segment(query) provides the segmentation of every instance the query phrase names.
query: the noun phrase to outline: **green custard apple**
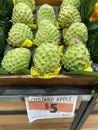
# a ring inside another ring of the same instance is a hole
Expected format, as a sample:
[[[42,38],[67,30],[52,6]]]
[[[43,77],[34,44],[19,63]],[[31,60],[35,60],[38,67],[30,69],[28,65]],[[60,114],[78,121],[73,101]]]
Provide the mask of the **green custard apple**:
[[[34,23],[34,17],[32,11],[29,6],[24,3],[19,2],[19,3],[16,4],[13,9],[12,18],[12,22],[13,24],[18,23],[32,24]]]
[[[51,21],[44,19],[46,20],[42,20],[39,24],[37,32],[35,38],[35,40],[38,44],[39,45],[45,42],[50,41],[54,42],[55,44],[59,44],[60,40],[60,33],[56,26],[54,24],[53,25]]]
[[[52,44],[48,42],[46,43],[48,44],[44,43],[42,44],[38,47],[37,48],[34,54],[34,60],[33,58],[34,63],[34,67],[35,67],[38,73],[40,73],[40,75],[44,75],[45,74],[54,72],[55,70],[56,69],[60,67],[60,60],[61,60],[60,56],[60,52],[58,46],[53,43]]]
[[[20,2],[27,4],[31,9],[33,13],[35,10],[35,0],[16,0],[16,4]]]
[[[81,22],[81,18],[80,13],[75,7],[76,6],[69,5],[61,9],[59,13],[58,20],[59,24],[62,29],[65,28],[69,28],[69,26],[72,26],[70,25],[76,22]]]
[[[71,5],[75,6],[78,10],[80,6],[80,0],[63,0],[62,4],[60,5],[60,9],[61,9],[66,6]]]
[[[56,17],[55,12],[53,6],[52,6],[48,4],[44,4],[41,6],[40,7],[37,14],[37,23],[39,24],[40,21],[46,19],[50,20],[54,25],[56,22]]]
[[[66,30],[65,31],[64,35],[63,33],[64,43],[68,46],[71,42],[70,43],[71,39],[75,39],[76,38],[81,40],[79,41],[82,41],[85,45],[88,39],[88,32],[87,28],[85,24],[80,22],[75,22],[77,23],[74,23]]]
[[[87,67],[90,61],[90,55],[87,48],[85,46],[82,42],[81,43],[79,39],[75,39],[74,41],[70,41],[72,42],[70,46],[68,46],[67,50],[66,50],[62,59],[62,64],[64,67],[66,69],[70,71],[84,70],[85,67]]]
[[[30,51],[28,50],[30,49],[24,48],[19,47],[21,48],[16,48],[8,51],[4,57],[1,64],[2,65],[2,69],[3,68],[7,71],[12,74],[16,74],[17,71],[23,69],[28,68],[30,63],[31,55]]]
[[[33,34],[31,30],[28,26],[23,23],[17,23],[13,25],[8,34],[8,39],[7,40],[8,44],[13,46],[16,47],[20,47],[26,39],[31,40],[32,42],[33,38]]]

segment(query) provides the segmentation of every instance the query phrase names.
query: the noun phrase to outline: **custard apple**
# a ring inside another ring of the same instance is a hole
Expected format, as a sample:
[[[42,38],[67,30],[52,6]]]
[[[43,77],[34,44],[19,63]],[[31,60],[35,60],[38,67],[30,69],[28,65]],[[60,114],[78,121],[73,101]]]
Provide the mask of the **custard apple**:
[[[39,24],[40,21],[44,19],[48,19],[49,20],[54,24],[56,23],[56,17],[54,9],[51,5],[47,4],[43,4],[39,9],[37,15],[37,23]]]
[[[2,69],[3,68],[7,71],[12,74],[14,74],[19,70],[24,69],[29,67],[30,59],[31,59],[31,55],[29,49],[23,48],[19,47],[21,48],[16,48],[8,51],[4,57],[1,64],[2,65]]]
[[[72,25],[70,24],[73,24],[75,22],[81,22],[81,18],[80,13],[75,7],[76,6],[69,5],[65,7],[60,10],[58,18],[59,26],[60,24],[61,28],[68,28],[68,27]]]
[[[35,69],[36,67],[37,72],[38,72],[42,75],[49,73],[55,72],[54,71],[54,70],[60,67],[60,60],[61,60],[60,56],[60,52],[58,48],[58,46],[53,43],[51,43],[47,42],[47,44],[45,43],[42,44],[38,47],[37,48],[34,54],[34,60],[33,58],[34,64]]]
[[[87,48],[86,48],[84,44],[77,39],[73,41],[70,42],[74,42],[69,46],[68,46],[67,50],[66,50],[62,59],[62,64],[64,67],[66,69],[70,71],[84,70],[85,67],[87,67],[90,61],[90,55]]]
[[[13,9],[12,18],[12,22],[13,24],[17,23],[21,23],[30,24],[34,23],[34,17],[32,11],[29,6],[24,3],[19,2],[19,3],[16,4]]]
[[[32,42],[33,38],[33,34],[31,30],[28,26],[23,23],[17,23],[13,25],[8,34],[8,39],[7,40],[8,44],[13,46],[16,47],[20,47],[26,39],[31,40]]]
[[[39,45],[45,42],[50,41],[55,42],[55,44],[59,44],[60,40],[60,33],[56,26],[52,24],[52,22],[48,20],[44,19],[46,20],[41,20],[40,24],[39,22],[38,30],[35,37],[35,40],[38,44]]]
[[[71,43],[71,41],[70,43],[71,39],[77,39],[75,38],[80,39],[80,41],[82,41],[85,45],[88,39],[88,32],[87,28],[85,24],[80,22],[75,22],[77,23],[73,23],[67,30],[66,29],[64,34],[63,32],[64,42],[67,46]]]
[[[16,0],[16,5],[19,1],[20,2],[27,4],[31,9],[33,13],[35,10],[35,0]]]
[[[78,10],[80,6],[80,0],[63,0],[62,4],[60,5],[60,9],[61,9],[66,6],[71,5],[75,6]]]

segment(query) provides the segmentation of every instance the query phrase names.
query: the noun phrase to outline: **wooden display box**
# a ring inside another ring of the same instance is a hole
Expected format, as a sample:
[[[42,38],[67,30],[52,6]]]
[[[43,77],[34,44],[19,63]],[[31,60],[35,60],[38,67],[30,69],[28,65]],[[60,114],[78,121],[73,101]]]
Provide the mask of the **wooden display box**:
[[[0,76],[0,86],[18,86],[16,85],[21,86],[59,86],[57,85],[61,86],[60,85],[66,86],[70,85],[75,86],[90,86],[98,83],[98,77],[92,76],[75,75],[60,75],[55,78],[49,79],[42,79],[35,77],[30,76],[32,75],[10,75],[8,76]],[[49,4],[57,6],[61,4],[62,0],[34,0],[36,1],[36,5],[41,5],[45,3],[49,3]]]
[[[70,127],[75,117],[75,116],[71,118],[62,118],[48,119],[44,119],[36,120],[31,123],[30,124],[26,113],[26,109],[25,102],[0,102],[0,112],[4,113],[4,115],[2,113],[0,116],[0,130],[66,130],[64,129],[69,130]],[[76,109],[78,109],[80,105],[80,102],[78,102],[76,106]],[[20,114],[24,112],[25,112],[24,114]],[[8,114],[5,115],[5,113],[6,113]]]

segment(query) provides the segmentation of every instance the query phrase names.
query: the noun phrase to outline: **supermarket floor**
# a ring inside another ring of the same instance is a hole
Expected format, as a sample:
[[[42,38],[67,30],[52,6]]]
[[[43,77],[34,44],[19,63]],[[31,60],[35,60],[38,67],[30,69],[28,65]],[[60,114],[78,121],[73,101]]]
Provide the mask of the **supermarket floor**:
[[[70,130],[70,127],[74,119],[74,117],[72,118],[63,118],[53,119],[41,120],[37,120],[33,122],[30,124],[29,125],[28,119],[26,114],[18,114],[14,115],[13,113],[9,115],[9,114],[6,113],[6,110],[11,111],[13,112],[17,110],[18,111],[22,111],[24,110],[25,112],[25,103],[23,102],[16,102],[18,103],[14,102],[9,103],[7,102],[0,102],[0,112],[2,109],[4,113],[5,110],[5,115],[1,114],[0,117],[0,130]],[[92,114],[91,114],[86,121],[82,127],[81,130],[98,130],[98,115]],[[98,102],[95,108],[95,110],[98,110]],[[78,103],[77,105],[77,109],[79,107],[80,103]]]

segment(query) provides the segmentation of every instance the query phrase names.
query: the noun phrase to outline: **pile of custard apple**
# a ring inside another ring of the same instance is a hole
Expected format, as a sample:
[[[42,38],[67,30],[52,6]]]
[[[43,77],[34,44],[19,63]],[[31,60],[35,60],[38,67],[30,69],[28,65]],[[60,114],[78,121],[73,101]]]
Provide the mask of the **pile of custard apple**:
[[[7,51],[3,59],[1,64],[3,68],[11,74],[16,74],[17,71],[21,69],[25,69],[27,68],[31,69],[31,67],[35,67],[37,71],[40,75],[44,75],[49,73],[53,73],[57,68],[61,67],[61,69],[63,68],[68,71],[73,71],[84,70],[88,65],[91,59],[90,60],[90,55],[87,48],[86,49],[86,45],[88,38],[88,32],[87,28],[84,23],[81,22],[81,18],[79,10],[80,8],[80,0],[64,0],[58,8],[58,12],[55,8],[57,7],[52,6],[47,3],[44,4],[39,7],[35,6],[35,1],[33,0],[16,0],[15,4],[13,8],[12,19],[11,17],[12,26],[9,31],[7,41],[8,45],[12,47],[12,49]],[[29,41],[30,42],[34,43],[30,47],[26,46],[24,48],[24,43],[29,44]],[[31,27],[32,25],[37,27],[32,29]],[[62,50],[60,50],[60,46],[64,46]],[[35,51],[32,54],[31,50]],[[35,48],[35,50],[33,49],[31,48]]]

